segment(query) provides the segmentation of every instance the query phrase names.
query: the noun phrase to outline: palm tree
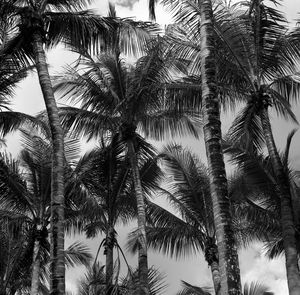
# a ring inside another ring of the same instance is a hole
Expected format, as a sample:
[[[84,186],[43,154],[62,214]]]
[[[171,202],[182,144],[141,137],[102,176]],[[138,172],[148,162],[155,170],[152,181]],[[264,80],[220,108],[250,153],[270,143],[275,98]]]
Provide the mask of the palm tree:
[[[64,243],[64,229],[63,225],[64,217],[64,150],[63,131],[61,127],[58,111],[50,79],[44,46],[50,48],[62,42],[73,47],[93,47],[97,49],[99,45],[98,42],[107,32],[107,21],[100,17],[96,16],[91,11],[83,11],[89,2],[84,0],[68,1],[63,0],[57,1],[45,0],[45,1],[1,0],[0,4],[1,10],[1,16],[7,19],[11,18],[15,20],[15,28],[13,33],[2,52],[9,53],[13,56],[20,57],[24,60],[28,58],[34,61],[36,67],[51,128],[53,147],[52,172],[52,206],[51,254],[52,260],[51,265],[51,293],[60,294],[64,294],[65,292]]]
[[[215,237],[215,229],[213,225],[213,219],[212,202],[209,183],[208,169],[204,165],[198,158],[189,151],[177,145],[168,145],[160,155],[163,160],[163,165],[166,170],[166,175],[172,176],[172,182],[167,188],[166,196],[179,216],[173,214],[153,203],[149,204],[147,212],[149,217],[149,225],[152,227],[147,227],[148,242],[149,246],[175,256],[180,256],[191,253],[197,253],[199,250],[205,252],[205,258],[211,270],[213,283],[216,294],[220,294],[220,286],[219,257]]]
[[[298,267],[296,262],[295,233],[293,222],[293,216],[289,199],[288,181],[284,176],[272,133],[268,113],[269,106],[274,106],[277,112],[291,118],[295,121],[295,117],[290,108],[290,101],[296,98],[299,91],[299,75],[295,74],[295,65],[299,59],[299,43],[296,39],[298,34],[290,33],[282,23],[283,19],[280,13],[273,8],[268,7],[260,1],[249,1],[249,10],[236,14],[233,7],[226,8],[216,13],[214,21],[215,44],[218,49],[216,54],[218,69],[217,74],[220,85],[218,94],[220,98],[228,98],[232,101],[236,99],[248,102],[246,107],[236,121],[232,133],[238,138],[246,142],[251,149],[257,148],[266,140],[267,147],[279,180],[278,187],[281,191],[284,216],[282,214],[282,224],[286,229],[285,235],[287,254],[287,271],[291,286],[290,289],[299,282]],[[191,22],[193,15],[189,7],[194,9],[194,15],[198,12],[195,3],[189,3],[178,12],[178,18],[184,14],[189,26],[198,30],[196,22]],[[190,42],[183,42],[183,46],[189,45],[189,49],[185,49],[184,54],[197,55],[198,59],[193,58],[195,65],[191,67],[196,68],[197,63],[201,58],[201,51],[199,55],[199,48]],[[192,38],[188,33],[186,39]]]
[[[212,196],[215,228],[222,276],[221,283],[221,294],[241,294],[241,288],[238,258],[231,222],[230,206],[228,196],[228,188],[224,160],[222,150],[221,141],[222,137],[221,133],[220,110],[220,97],[218,92],[216,75],[217,71],[217,40],[215,32],[215,20],[211,0],[203,0],[198,2],[190,1],[165,1],[177,14],[178,20],[197,30],[197,37],[200,41],[199,45],[196,49],[200,50],[199,63],[191,66],[197,69],[200,74],[202,107],[204,123],[203,124],[204,138],[210,178],[210,188]],[[194,47],[190,45],[190,50],[194,51]]]
[[[10,214],[6,221],[3,220],[3,212],[1,212],[2,216],[0,230],[1,242],[0,240],[1,255],[0,260],[1,264],[0,275],[0,292],[2,295],[27,294],[49,294],[48,285],[48,268],[47,268],[50,256],[49,255],[49,242],[40,236],[41,240],[43,240],[43,246],[39,253],[39,259],[41,266],[35,287],[39,292],[33,293],[32,283],[33,281],[32,274],[33,270],[32,259],[34,252],[35,245],[34,240],[36,237],[36,232],[25,223],[21,220],[20,216]],[[71,267],[83,265],[88,265],[91,259],[91,255],[88,248],[81,243],[75,242],[65,250],[66,266]],[[17,229],[16,227],[16,222],[19,222]]]
[[[88,56],[83,64],[86,70],[84,74],[71,68],[68,73],[58,79],[56,89],[64,95],[82,102],[81,109],[72,107],[62,108],[60,114],[63,119],[63,125],[67,130],[71,128],[76,135],[85,135],[89,138],[100,136],[108,132],[117,132],[119,137],[123,140],[131,169],[135,190],[135,196],[137,200],[138,216],[138,226],[140,233],[139,265],[141,286],[144,286],[141,294],[147,294],[147,271],[148,267],[145,228],[145,219],[144,198],[140,175],[138,168],[138,160],[141,155],[138,153],[139,137],[136,129],[147,136],[156,139],[162,139],[165,134],[171,135],[192,133],[194,135],[198,134],[199,117],[193,111],[189,111],[168,100],[164,94],[164,84],[170,77],[166,67],[171,60],[163,60],[164,49],[161,43],[154,40],[149,44],[148,54],[137,61],[135,67],[127,65],[119,58],[120,51],[99,55],[95,61]],[[187,117],[190,113],[195,115],[192,117]],[[185,103],[184,98],[181,103]]]
[[[232,163],[235,164],[244,176],[244,182],[247,182],[247,186],[253,189],[255,193],[250,196],[240,198],[240,202],[244,205],[235,207],[235,214],[240,221],[239,227],[246,229],[241,231],[242,237],[247,243],[254,238],[259,240],[265,243],[266,250],[266,255],[271,258],[278,256],[284,252],[283,236],[281,222],[278,216],[280,216],[281,204],[280,194],[277,188],[278,185],[275,172],[269,157],[257,152],[250,152],[244,144],[227,141],[226,144],[224,141],[225,151],[231,158]],[[299,212],[299,201],[297,196],[299,195],[299,186],[297,185],[298,173],[289,167],[289,151],[292,138],[295,133],[295,129],[289,134],[284,152],[280,154],[286,176],[289,181],[289,188],[293,203],[293,212],[294,216],[298,216]],[[299,259],[300,244],[299,235],[297,235],[296,245]]]
[[[85,231],[88,238],[93,237],[102,232],[105,236],[99,247],[98,254],[102,245],[105,249],[106,261],[106,286],[108,294],[113,287],[113,282],[114,248],[121,249],[117,241],[116,224],[121,222],[126,225],[130,220],[136,217],[136,200],[132,183],[132,174],[130,169],[128,157],[124,152],[124,142],[120,142],[116,136],[110,143],[86,153],[78,162],[74,171],[76,175],[76,181],[80,186],[71,188],[75,193],[83,189],[85,197],[78,199],[77,202],[81,212],[80,221],[82,229]],[[153,158],[154,154],[152,147],[147,144],[140,138],[139,141],[139,152],[141,156],[139,160],[139,169],[141,177],[141,183],[145,194],[150,195],[160,178],[161,173]]]
[[[0,218],[4,223],[8,222],[8,227],[17,229],[28,243],[17,239],[17,246],[15,251],[24,251],[25,271],[24,276],[28,278],[28,273],[32,265],[31,276],[31,294],[38,294],[41,274],[45,272],[46,263],[49,259],[49,255],[50,244],[48,238],[48,234],[51,216],[51,158],[52,150],[51,141],[41,137],[31,131],[22,130],[24,147],[20,154],[19,160],[14,160],[7,156],[1,155],[1,167],[0,182],[1,192],[0,203],[1,207]],[[74,244],[68,251],[67,264],[73,263],[77,260],[84,262],[89,260],[89,254],[83,254],[87,251],[79,244]],[[73,217],[74,216],[68,214],[73,203],[69,194],[64,206],[68,209],[65,217],[70,225]],[[70,140],[66,142],[66,157],[70,157],[74,152],[74,140]],[[23,250],[21,249],[22,243],[25,245]],[[14,275],[15,270],[11,269],[12,274]],[[77,253],[82,252],[81,258]],[[11,281],[6,281],[6,284],[11,283]],[[17,263],[18,257],[16,257],[16,264]],[[23,261],[21,256],[20,263]],[[68,183],[66,187],[72,184]],[[11,251],[8,247],[7,251]]]
[[[197,156],[193,155],[190,151],[175,144],[166,147],[160,156],[163,160],[163,166],[166,170],[166,175],[169,175],[172,180],[166,189],[162,189],[162,195],[166,197],[176,213],[172,213],[153,203],[148,203],[147,211],[148,221],[147,231],[148,245],[154,249],[178,257],[201,251],[205,254],[205,258],[211,270],[215,294],[220,294],[220,280],[219,259],[215,236],[215,229],[213,223],[212,203],[209,182],[209,175],[207,167],[202,163]],[[234,213],[239,209],[245,207],[241,199],[240,194],[245,199],[249,198],[262,192],[258,189],[254,189],[249,183],[243,181],[245,177],[242,171],[233,175],[229,180],[229,196],[231,203],[231,209]],[[252,232],[247,232],[249,224],[239,220],[244,220],[243,214],[233,214],[233,222],[236,240],[242,245],[247,245],[250,240],[257,239],[258,231]],[[136,236],[134,232],[130,237],[129,243],[128,247],[134,251],[136,247]],[[267,236],[265,233],[258,237],[262,239]],[[255,207],[251,214],[255,214]],[[269,232],[268,237],[272,234]]]
[[[231,136],[246,143],[249,149],[260,149],[262,142],[266,144],[275,175],[277,191],[280,195],[281,205],[280,213],[286,260],[287,275],[290,294],[298,294],[300,290],[300,276],[297,259],[296,235],[293,212],[291,204],[291,193],[289,187],[289,182],[275,144],[268,112],[272,105],[281,116],[297,121],[291,109],[290,102],[297,99],[300,84],[299,75],[295,74],[299,55],[299,43],[295,42],[294,34],[288,32],[282,15],[275,9],[267,6],[261,1],[250,1],[245,17],[242,21],[236,19],[231,23],[236,27],[240,27],[240,31],[234,39],[234,43],[226,44],[230,51],[226,58],[231,62],[234,70],[230,75],[224,72],[230,85],[239,86],[234,90],[248,103],[235,121],[231,130]]]

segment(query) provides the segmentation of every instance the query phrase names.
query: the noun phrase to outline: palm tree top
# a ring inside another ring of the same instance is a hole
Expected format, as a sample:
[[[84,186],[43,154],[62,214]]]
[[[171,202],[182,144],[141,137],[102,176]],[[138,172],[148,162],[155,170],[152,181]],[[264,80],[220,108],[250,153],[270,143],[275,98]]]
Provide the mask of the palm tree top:
[[[185,135],[189,133],[197,137],[200,132],[201,115],[187,107],[191,104],[188,99],[176,100],[166,94],[165,86],[171,79],[170,73],[167,67],[171,60],[165,59],[167,54],[161,39],[150,41],[146,50],[147,54],[139,59],[134,66],[129,66],[117,55],[110,53],[100,55],[94,59],[89,56],[82,60],[84,70],[68,68],[66,74],[58,78],[54,88],[65,97],[81,104],[81,109],[71,107],[62,109],[63,124],[67,129],[72,129],[76,134],[87,135],[91,138],[95,136],[100,136],[103,131],[118,130],[125,134],[125,129],[129,132],[135,132],[136,126],[144,135],[159,139],[163,138],[164,134],[173,135]]]

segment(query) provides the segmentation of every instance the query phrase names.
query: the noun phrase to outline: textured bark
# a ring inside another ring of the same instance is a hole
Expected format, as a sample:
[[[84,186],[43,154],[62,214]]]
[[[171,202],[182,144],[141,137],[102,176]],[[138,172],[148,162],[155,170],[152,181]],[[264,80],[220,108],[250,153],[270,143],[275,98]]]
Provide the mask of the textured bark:
[[[211,270],[213,283],[215,292],[216,295],[221,295],[221,290],[220,286],[221,278],[219,269],[219,265],[218,262],[214,261],[210,266]]]
[[[228,191],[226,174],[221,144],[221,126],[219,109],[220,109],[219,101],[216,92],[215,72],[216,68],[214,53],[212,13],[212,5],[210,0],[200,1],[201,17],[201,72],[202,92],[204,119],[204,135],[210,178],[210,187],[212,199],[214,218],[219,256],[219,262],[221,278],[221,295],[228,295],[241,294],[241,289],[239,265],[237,252],[231,222],[230,204],[228,196]]]
[[[288,280],[289,295],[300,295],[300,276],[298,264],[298,258],[295,226],[294,222],[291,198],[291,194],[289,189],[287,176],[284,172],[283,166],[277,150],[273,136],[267,108],[265,106],[261,112],[261,119],[268,151],[275,174],[278,185],[278,192],[280,196],[281,204],[280,203],[281,213],[281,223],[286,262],[287,282]]]
[[[106,237],[106,244],[105,248],[106,260],[106,282],[107,294],[111,288],[113,284],[113,266],[114,262],[113,257],[113,251],[114,243],[113,245],[114,235],[114,230],[111,226],[108,230]]]
[[[134,143],[132,139],[127,140],[128,153],[132,172],[136,198],[137,202],[138,225],[139,235],[138,242],[139,240],[139,254],[138,258],[139,274],[139,281],[140,289],[138,295],[149,295],[148,276],[148,264],[147,251],[146,228],[146,222],[145,205],[143,193],[140,176],[137,159],[135,151]]]
[[[221,295],[221,285],[220,287],[221,279],[219,267],[219,259],[218,248],[214,237],[208,237],[206,241],[205,248],[205,259],[211,269],[212,277],[215,293],[217,295]]]
[[[45,51],[44,53],[42,38],[41,34],[37,31],[33,36],[33,46],[36,66],[40,84],[44,99],[49,120],[51,131],[53,148],[52,161],[52,172],[51,195],[51,246],[50,253],[51,257],[50,266],[50,295],[65,295],[65,274],[64,251],[64,148],[63,131],[60,123],[58,110],[55,99],[46,61]]]
[[[31,290],[30,294],[33,295],[38,295],[39,293],[39,284],[40,266],[39,252],[40,250],[40,243],[39,239],[36,239],[34,245],[33,261],[32,268],[31,286]]]

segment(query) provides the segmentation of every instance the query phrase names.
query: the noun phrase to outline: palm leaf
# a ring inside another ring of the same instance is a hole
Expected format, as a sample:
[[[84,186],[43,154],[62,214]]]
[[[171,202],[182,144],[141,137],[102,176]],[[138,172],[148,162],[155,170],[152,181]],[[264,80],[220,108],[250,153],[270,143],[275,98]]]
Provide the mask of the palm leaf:
[[[229,130],[228,137],[234,142],[239,142],[239,144],[243,144],[246,150],[253,151],[253,152],[257,151],[261,151],[265,144],[264,135],[262,128],[260,117],[257,113],[256,105],[248,103],[237,116]]]
[[[269,288],[263,284],[258,282],[252,282],[249,284],[250,283],[245,283],[244,286],[243,294],[246,295],[274,295],[274,293],[269,291]]]
[[[209,295],[212,293],[210,293],[204,290],[206,289],[196,286],[192,285],[184,281],[181,281],[183,286],[181,291],[176,294],[179,295]]]
[[[197,224],[190,224],[179,218],[175,215],[155,204],[149,203],[147,207],[147,212],[150,218],[150,223],[153,227],[147,227],[147,237],[149,246],[156,250],[161,251],[164,253],[177,258],[199,252],[200,250],[204,251],[205,246],[206,234]]]
[[[87,48],[95,52],[101,49],[100,48],[101,40],[107,36],[111,23],[109,19],[101,17],[88,10],[82,11],[76,11],[61,12],[47,12],[46,14],[49,20],[47,35],[48,39],[47,46],[50,47],[56,46],[60,41],[73,48]]]
[[[1,193],[0,197],[1,207],[12,210],[16,210],[16,212],[30,212],[31,203],[28,197],[28,193],[25,181],[21,174],[19,169],[19,165],[18,161],[14,160],[10,157],[8,155],[2,154],[0,158],[0,171],[1,169],[0,178],[0,183]]]
[[[0,112],[0,132],[1,136],[4,136],[10,133],[19,129],[19,128],[27,125],[33,127],[31,128],[35,128],[39,126],[40,124],[39,120],[32,116],[23,113],[10,111],[4,111]]]
[[[73,267],[79,265],[83,265],[88,266],[92,260],[92,256],[88,247],[80,242],[75,242],[67,248],[64,253],[65,253],[65,262],[68,267]]]

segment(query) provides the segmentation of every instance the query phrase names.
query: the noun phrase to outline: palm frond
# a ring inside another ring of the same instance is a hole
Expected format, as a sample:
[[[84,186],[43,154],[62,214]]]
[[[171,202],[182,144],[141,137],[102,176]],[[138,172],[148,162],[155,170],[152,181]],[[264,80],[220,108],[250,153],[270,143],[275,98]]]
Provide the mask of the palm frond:
[[[197,157],[188,150],[174,144],[166,147],[162,154],[160,156],[164,159],[164,163],[168,174],[172,176],[172,184],[167,188],[171,191],[165,195],[169,200],[171,205],[180,212],[184,219],[202,226],[208,231],[212,228],[207,224],[213,224],[212,211],[212,207],[210,195],[208,172],[207,168],[204,165]]]
[[[177,293],[177,295],[208,295],[212,294],[210,292],[211,290],[208,291],[204,290],[208,288],[203,288],[196,286],[190,284],[184,281],[181,281],[182,285],[182,290]]]
[[[195,225],[189,224],[175,215],[159,206],[149,201],[147,203],[147,213],[149,226],[146,229],[148,246],[156,250],[176,258],[183,257],[192,253],[196,253],[204,249],[204,245],[206,237],[204,233]],[[138,231],[133,231],[129,236],[127,244],[127,248],[134,253],[138,248]]]
[[[78,291],[80,295],[87,295],[92,294],[94,295],[103,292],[104,295],[105,289],[105,272],[104,270],[105,266],[101,266],[99,263],[95,263],[92,267],[88,267],[87,272],[84,278],[79,281],[79,284]]]
[[[26,212],[30,211],[31,204],[28,196],[29,192],[27,190],[26,184],[24,179],[21,174],[19,168],[19,162],[4,154],[2,154],[0,158],[0,171],[1,169],[0,178],[0,183],[1,192],[0,197],[1,207],[18,212]]]
[[[101,17],[88,10],[69,13],[71,12],[46,12],[49,21],[48,24],[47,37],[48,39],[47,46],[52,47],[61,42],[72,48],[87,48],[93,52],[98,52],[101,47],[101,41],[106,38],[107,34],[109,33],[109,29],[112,24],[108,18]]]
[[[148,272],[149,292],[150,295],[163,295],[167,286],[165,282],[164,283],[165,275],[160,273],[159,271],[152,267],[153,268],[149,268]],[[117,287],[116,290],[118,290],[120,294],[125,295],[130,294],[134,294],[139,291],[138,274],[138,270],[133,271],[130,269],[126,277],[121,278],[120,282]]]
[[[290,151],[290,147],[293,137],[297,131],[297,129],[293,129],[288,135],[285,149],[283,158],[282,163],[283,161],[283,166],[286,170],[288,167],[289,155]]]
[[[158,25],[154,23],[150,22],[146,22],[136,21],[131,18],[117,18],[115,8],[110,2],[110,10],[109,17],[116,22],[110,31],[109,35],[111,40],[108,44],[104,45],[106,51],[112,50],[116,50],[116,45],[117,45],[119,52],[127,55],[131,55],[135,56],[142,53],[147,43],[152,37],[157,35],[160,31]]]
[[[259,188],[260,192],[264,192],[268,195],[278,196],[275,189],[277,185],[274,174],[270,165],[269,157],[264,157],[264,155],[258,155],[254,153],[248,152],[242,145],[223,142],[223,146],[227,148],[225,148],[225,153],[230,154],[231,160],[247,178],[248,185],[254,189]]]
[[[48,6],[52,8],[59,11],[72,12],[76,11],[80,11],[86,8],[87,8],[88,5],[92,3],[92,0],[68,0],[48,0],[47,3]]]
[[[28,42],[27,41],[26,36],[24,36],[20,31],[19,33],[14,35],[7,40],[4,44],[2,44],[0,51],[2,56],[1,61],[9,60],[12,64],[13,65],[18,68],[27,67],[32,65],[34,60],[32,43]],[[12,17],[11,15],[8,17]]]
[[[140,131],[147,137],[156,140],[162,140],[165,138],[181,137],[190,135],[198,139],[202,132],[203,120],[201,115],[196,114],[194,111],[187,111],[187,110],[180,112],[176,110],[161,110],[157,112],[152,114],[148,114],[140,119],[138,127]]]
[[[257,151],[261,151],[265,144],[264,138],[264,134],[262,128],[260,118],[257,112],[256,105],[248,103],[242,110],[238,115],[232,124],[231,128],[229,129],[228,136],[232,142],[237,142],[244,145],[245,149],[253,152]]]
[[[89,141],[93,138],[101,138],[105,135],[108,130],[112,130],[119,120],[119,117],[114,118],[110,118],[107,116],[100,116],[100,114],[90,111],[73,107],[65,107],[60,109],[60,114],[63,128],[67,130],[71,130],[71,135],[78,136],[85,136]]]
[[[300,74],[296,72],[293,73],[288,75],[281,76],[277,78],[275,76],[269,87],[271,89],[278,93],[285,99],[290,103],[298,101],[297,100],[298,94],[300,90]]]
[[[6,111],[1,111],[0,114],[0,132],[1,136],[4,136],[12,132],[17,130],[21,127],[27,126],[31,126],[33,128],[40,126],[40,123],[38,119],[34,117],[20,112]]]
[[[266,241],[264,245],[265,255],[270,259],[274,259],[284,254],[284,247],[282,238],[277,237],[279,238],[274,238],[271,240],[267,242]]]
[[[278,115],[282,116],[283,118],[287,120],[291,120],[293,123],[298,124],[297,118],[296,117],[289,102],[287,98],[282,96],[281,94],[272,90],[269,91],[272,97],[273,101],[273,106]]]
[[[90,263],[92,259],[92,254],[90,253],[90,249],[85,245],[80,242],[75,242],[67,248],[64,253],[65,253],[65,262],[68,267],[73,267],[77,265],[83,265],[88,266]]]
[[[244,286],[243,295],[274,295],[274,293],[269,291],[269,287],[259,282],[252,282],[250,283],[245,283]]]

